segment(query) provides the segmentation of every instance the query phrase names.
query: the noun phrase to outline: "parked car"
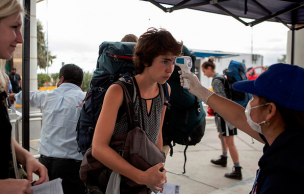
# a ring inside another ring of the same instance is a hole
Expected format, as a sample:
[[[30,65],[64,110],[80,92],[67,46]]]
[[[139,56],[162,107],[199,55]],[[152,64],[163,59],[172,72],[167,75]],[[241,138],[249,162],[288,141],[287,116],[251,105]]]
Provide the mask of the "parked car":
[[[258,67],[251,67],[247,68],[247,74],[246,74],[249,80],[254,80],[262,73],[266,71],[265,67],[261,66],[256,66]]]

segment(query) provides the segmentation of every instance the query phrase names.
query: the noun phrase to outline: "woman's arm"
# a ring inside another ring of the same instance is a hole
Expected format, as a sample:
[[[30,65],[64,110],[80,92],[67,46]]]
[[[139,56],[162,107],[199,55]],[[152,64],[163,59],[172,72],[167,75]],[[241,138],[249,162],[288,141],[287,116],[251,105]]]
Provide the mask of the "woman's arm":
[[[243,107],[236,103],[228,99],[222,97],[214,93],[213,93],[203,86],[201,84],[196,76],[197,75],[188,74],[186,73],[181,75],[181,82],[183,82],[182,78],[186,78],[190,80],[190,88],[189,92],[195,95],[208,105],[223,118],[231,124],[249,135],[262,143],[265,143],[261,138],[258,132],[254,131],[249,125],[247,122],[247,119],[245,115],[245,110]]]
[[[43,165],[36,159],[26,150],[21,147],[15,140],[12,140],[15,148],[16,156],[18,162],[24,166],[26,166],[27,172],[27,178],[31,183],[32,181],[32,173],[34,173],[38,175],[40,179],[33,184],[36,185],[44,183],[49,181],[49,176],[48,178],[47,170],[44,165]]]
[[[129,178],[139,184],[147,185],[153,188],[158,189],[157,185],[163,185],[164,183],[165,175],[161,172],[159,170],[164,164],[159,164],[152,167],[146,171],[142,171],[136,168],[130,164],[124,159],[115,151],[109,146],[110,142],[114,129],[117,117],[118,111],[123,102],[123,90],[120,85],[115,84],[110,86],[106,93],[104,100],[102,109],[98,120],[96,126],[93,139],[92,146],[92,154],[95,158],[101,162],[109,168],[120,174]]]

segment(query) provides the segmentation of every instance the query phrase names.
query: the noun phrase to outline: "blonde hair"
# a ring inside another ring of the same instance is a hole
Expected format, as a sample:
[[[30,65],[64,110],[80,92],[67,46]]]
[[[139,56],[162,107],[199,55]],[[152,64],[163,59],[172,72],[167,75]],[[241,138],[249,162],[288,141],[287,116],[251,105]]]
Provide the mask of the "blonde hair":
[[[7,17],[12,15],[16,13],[24,13],[24,10],[22,6],[19,2],[18,0],[1,0],[0,3],[0,20]]]
[[[18,0],[0,0],[0,21],[5,18],[17,13],[24,13],[24,10],[22,6]],[[2,59],[0,59],[0,92],[1,92],[5,91],[6,87],[6,81],[5,76],[6,78],[5,72],[5,68],[6,60]]]

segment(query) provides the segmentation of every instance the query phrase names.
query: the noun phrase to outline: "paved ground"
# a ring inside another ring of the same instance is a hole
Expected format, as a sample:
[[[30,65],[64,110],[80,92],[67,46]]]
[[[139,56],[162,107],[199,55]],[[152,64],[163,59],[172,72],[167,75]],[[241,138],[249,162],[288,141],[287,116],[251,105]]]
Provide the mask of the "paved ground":
[[[181,193],[191,194],[204,193],[212,193],[216,194],[223,193],[249,193],[252,186],[257,168],[258,161],[262,154],[262,144],[256,141],[252,145],[252,140],[249,136],[238,130],[238,136],[235,136],[235,141],[240,157],[240,163],[243,168],[243,179],[242,181],[225,178],[224,173],[232,171],[233,163],[230,157],[228,159],[228,163],[227,167],[223,167],[214,165],[209,161],[213,158],[218,158],[221,153],[220,141],[218,138],[216,128],[214,121],[208,121],[205,135],[199,144],[188,148],[187,155],[186,174],[182,174],[184,158],[183,153],[184,146],[175,146],[173,157],[167,157],[166,165],[168,182],[182,185],[181,186]]]
[[[189,146],[187,153],[186,173],[182,174],[183,171],[184,157],[183,153],[184,147],[178,145],[174,147],[174,152],[173,157],[168,156],[167,158],[166,165],[168,182],[181,185],[181,194],[201,194],[210,193],[214,194],[231,193],[249,193],[254,179],[258,161],[262,154],[262,144],[256,141],[252,144],[252,139],[247,135],[240,131],[238,131],[238,136],[235,136],[235,142],[239,152],[240,159],[240,163],[243,168],[243,179],[242,181],[225,178],[224,173],[232,171],[233,163],[229,155],[227,167],[222,167],[211,164],[210,161],[213,158],[218,158],[221,153],[220,141],[218,138],[216,128],[213,120],[209,120],[207,124],[205,135],[200,143],[195,146]],[[30,124],[31,131],[30,132],[31,140],[30,145],[31,149],[30,150],[33,155],[38,154],[39,141],[41,125],[41,121],[35,121]]]

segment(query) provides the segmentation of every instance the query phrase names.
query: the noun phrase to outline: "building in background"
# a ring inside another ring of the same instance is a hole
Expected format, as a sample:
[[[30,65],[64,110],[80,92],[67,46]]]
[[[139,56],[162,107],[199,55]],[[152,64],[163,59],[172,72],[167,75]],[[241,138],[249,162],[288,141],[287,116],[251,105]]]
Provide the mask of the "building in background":
[[[202,50],[194,49],[190,49],[192,54],[193,53],[196,57],[196,61],[195,66],[196,73],[202,84],[204,86],[208,88],[211,88],[211,84],[212,78],[207,78],[203,73],[201,70],[201,66],[203,62],[208,60],[210,56],[212,56],[216,59],[214,63],[216,64],[216,72],[222,74],[224,69],[228,68],[228,66],[231,60],[233,60],[241,62],[245,64],[246,68],[253,67],[263,66],[263,57],[262,55],[254,54],[238,53],[234,53],[218,51]]]

